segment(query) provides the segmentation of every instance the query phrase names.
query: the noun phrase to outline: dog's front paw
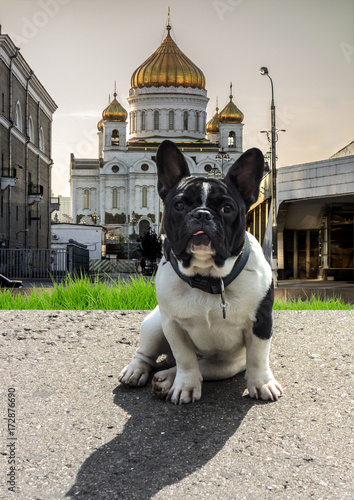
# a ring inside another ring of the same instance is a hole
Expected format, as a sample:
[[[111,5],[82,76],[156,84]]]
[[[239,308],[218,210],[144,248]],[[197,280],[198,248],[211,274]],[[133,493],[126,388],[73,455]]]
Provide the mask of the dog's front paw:
[[[281,385],[275,379],[272,374],[268,372],[264,374],[257,374],[250,376],[246,374],[247,382],[247,386],[250,398],[253,398],[265,400],[277,400],[284,392]]]
[[[171,400],[172,403],[180,405],[198,401],[201,397],[202,389],[202,379],[198,377],[194,379],[189,377],[183,378],[176,377],[176,378],[167,396],[167,400]]]
[[[145,385],[148,379],[151,370],[151,366],[143,361],[139,360],[134,360],[122,370],[118,378],[119,382],[123,384],[127,385],[131,387],[141,387]]]

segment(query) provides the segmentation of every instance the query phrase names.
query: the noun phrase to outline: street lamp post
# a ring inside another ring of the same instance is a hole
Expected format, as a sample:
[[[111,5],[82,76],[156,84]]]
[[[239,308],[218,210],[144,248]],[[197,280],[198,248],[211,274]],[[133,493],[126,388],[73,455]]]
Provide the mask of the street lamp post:
[[[272,78],[271,78],[267,67],[260,67],[260,74],[268,77],[271,83],[271,91],[272,95],[271,104],[271,160],[272,183],[271,185],[272,207],[272,266],[274,285],[277,286],[278,253],[277,244],[277,210],[276,187],[276,133],[275,114],[274,91]]]
[[[221,150],[215,157],[216,162],[221,162],[221,171],[219,174],[223,179],[224,175],[223,168],[224,163],[224,159],[227,163],[230,159],[230,157],[228,153]],[[218,175],[219,170],[218,169],[215,164],[215,166],[212,168],[211,173],[213,176]]]

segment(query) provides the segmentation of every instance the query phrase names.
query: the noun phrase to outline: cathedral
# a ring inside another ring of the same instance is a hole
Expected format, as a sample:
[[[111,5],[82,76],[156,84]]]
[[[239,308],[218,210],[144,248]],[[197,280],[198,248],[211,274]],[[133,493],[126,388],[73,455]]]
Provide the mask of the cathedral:
[[[125,238],[145,234],[150,228],[158,232],[161,219],[162,207],[157,192],[156,152],[161,141],[168,139],[174,141],[184,154],[192,175],[224,175],[241,153],[243,148],[242,132],[244,116],[233,101],[231,84],[229,102],[220,113],[217,104],[214,116],[208,122],[206,111],[208,101],[205,77],[203,73],[179,48],[172,38],[170,21],[167,23],[166,36],[156,51],[133,72],[128,100],[129,112],[118,102],[116,89],[112,100],[102,113],[102,118],[98,123],[98,159],[77,158],[71,153],[70,168],[70,180],[73,218],[76,223],[97,224],[114,233],[122,233]]]

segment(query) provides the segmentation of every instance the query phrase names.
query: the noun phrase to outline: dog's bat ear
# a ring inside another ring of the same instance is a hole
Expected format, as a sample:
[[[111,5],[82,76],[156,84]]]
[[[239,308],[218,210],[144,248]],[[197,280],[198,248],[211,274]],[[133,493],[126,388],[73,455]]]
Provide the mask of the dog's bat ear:
[[[173,142],[165,139],[160,145],[158,150],[156,159],[158,175],[158,191],[161,198],[163,200],[174,185],[176,185],[182,178],[190,175],[189,168],[183,155]]]
[[[246,204],[246,208],[247,210],[258,200],[260,183],[262,179],[264,170],[264,157],[262,152],[256,148],[252,148],[243,153],[230,168],[225,178],[225,182],[229,184],[233,184],[241,194]]]

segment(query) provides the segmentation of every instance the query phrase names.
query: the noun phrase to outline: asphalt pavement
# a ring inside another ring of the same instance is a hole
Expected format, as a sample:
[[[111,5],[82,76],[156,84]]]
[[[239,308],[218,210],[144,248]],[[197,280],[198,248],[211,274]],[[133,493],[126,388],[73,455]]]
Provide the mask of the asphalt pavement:
[[[202,400],[194,404],[179,406],[158,399],[152,394],[150,385],[139,389],[129,389],[118,384],[117,377],[122,367],[129,362],[138,344],[141,321],[147,313],[140,311],[0,311],[1,443],[0,468],[0,498],[22,500],[78,499],[83,500],[184,499],[240,500],[245,499],[354,499],[353,470],[353,374],[352,367],[354,311],[275,311],[274,337],[271,354],[271,365],[276,377],[285,389],[285,394],[278,402],[263,402],[250,399],[244,392],[246,386],[243,373],[225,381],[204,383]]]

